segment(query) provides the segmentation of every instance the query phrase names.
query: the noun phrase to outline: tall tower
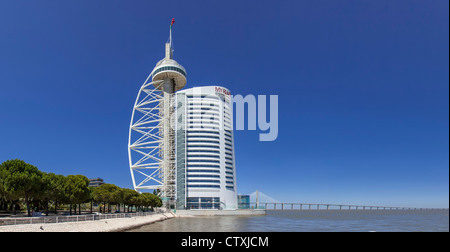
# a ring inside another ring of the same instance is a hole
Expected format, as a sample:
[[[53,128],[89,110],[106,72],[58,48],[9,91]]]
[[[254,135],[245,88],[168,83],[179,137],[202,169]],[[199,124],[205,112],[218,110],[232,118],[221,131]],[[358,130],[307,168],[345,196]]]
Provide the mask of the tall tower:
[[[165,44],[165,58],[158,62],[152,72],[152,80],[155,84],[159,81],[163,81],[162,85],[154,84],[155,88],[163,91],[163,99],[160,105],[160,111],[163,117],[163,125],[161,133],[163,137],[161,149],[162,165],[162,173],[161,174],[163,185],[161,189],[162,201],[167,205],[173,205],[176,197],[176,176],[175,153],[175,141],[174,110],[174,93],[183,88],[186,84],[186,75],[184,67],[179,64],[173,59],[172,38],[172,29],[170,29],[170,35],[169,42]]]
[[[142,86],[137,97],[134,108],[130,125],[129,138],[129,157],[130,169],[135,190],[140,191],[146,189],[158,190],[165,206],[168,207],[174,204],[176,193],[175,137],[174,114],[174,93],[183,88],[186,84],[186,69],[173,59],[172,28],[174,21],[172,18],[169,41],[165,45],[165,57],[157,63],[153,70]]]

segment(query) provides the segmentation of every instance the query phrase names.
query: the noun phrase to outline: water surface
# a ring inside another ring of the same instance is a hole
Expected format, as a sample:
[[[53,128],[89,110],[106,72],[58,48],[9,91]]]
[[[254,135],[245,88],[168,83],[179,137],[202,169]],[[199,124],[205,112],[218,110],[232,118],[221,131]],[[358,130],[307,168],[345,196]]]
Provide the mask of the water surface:
[[[275,211],[268,210],[266,216],[232,216],[198,217],[175,218],[140,227],[129,231],[148,232],[335,232],[339,231],[348,232],[368,232],[372,231],[383,232],[449,232],[449,210],[345,210],[341,211],[337,210],[297,210]]]

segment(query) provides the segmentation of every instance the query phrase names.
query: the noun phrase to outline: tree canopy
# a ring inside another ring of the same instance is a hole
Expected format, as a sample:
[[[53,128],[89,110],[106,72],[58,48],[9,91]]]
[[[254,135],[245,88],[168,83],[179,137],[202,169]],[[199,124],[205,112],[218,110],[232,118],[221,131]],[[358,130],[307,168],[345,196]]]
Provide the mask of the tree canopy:
[[[48,206],[49,202],[54,203],[56,212],[57,203],[66,204],[70,204],[70,211],[73,205],[94,201],[100,203],[112,205],[128,205],[128,211],[131,205],[137,208],[146,207],[158,207],[162,206],[161,199],[156,195],[149,193],[139,193],[131,189],[125,188],[121,188],[112,184],[104,184],[95,188],[89,188],[89,179],[82,175],[70,175],[66,176],[42,172],[38,168],[19,159],[8,160],[0,164],[0,209],[5,202],[9,202],[15,213],[16,203],[25,202],[29,217],[31,208],[29,203],[32,201],[43,201],[48,214]]]

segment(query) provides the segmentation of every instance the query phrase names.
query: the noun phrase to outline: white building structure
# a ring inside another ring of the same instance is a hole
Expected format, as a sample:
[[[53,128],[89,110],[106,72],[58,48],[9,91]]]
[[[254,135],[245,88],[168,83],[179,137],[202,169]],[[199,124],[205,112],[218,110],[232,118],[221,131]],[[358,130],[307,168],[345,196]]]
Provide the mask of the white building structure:
[[[209,86],[205,87],[197,87],[180,91],[176,95],[176,127],[177,189],[177,209],[237,209],[236,176],[234,153],[234,144],[232,124],[233,112],[229,89],[217,86]]]
[[[158,62],[139,90],[134,106],[130,123],[128,147],[129,165],[134,189],[138,191],[149,190],[157,190],[166,208],[187,209],[237,209],[236,176],[234,157],[234,143],[232,125],[233,112],[229,90],[219,86],[199,87],[182,90],[187,81],[185,68],[173,59],[173,53],[171,28],[169,41],[165,46],[165,57]]]

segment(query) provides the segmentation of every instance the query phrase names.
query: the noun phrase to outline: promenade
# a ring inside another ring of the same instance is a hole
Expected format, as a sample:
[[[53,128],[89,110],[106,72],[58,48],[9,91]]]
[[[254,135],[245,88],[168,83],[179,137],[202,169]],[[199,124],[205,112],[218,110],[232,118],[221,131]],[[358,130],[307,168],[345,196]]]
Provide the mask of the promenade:
[[[111,232],[120,231],[141,226],[142,225],[150,224],[156,222],[176,217],[171,213],[159,213],[146,216],[139,216],[126,218],[106,219],[90,221],[71,222],[55,223],[42,223],[32,224],[10,225],[0,226],[0,232]]]

